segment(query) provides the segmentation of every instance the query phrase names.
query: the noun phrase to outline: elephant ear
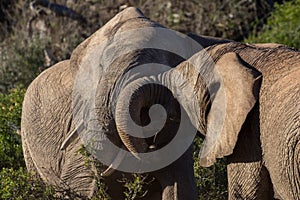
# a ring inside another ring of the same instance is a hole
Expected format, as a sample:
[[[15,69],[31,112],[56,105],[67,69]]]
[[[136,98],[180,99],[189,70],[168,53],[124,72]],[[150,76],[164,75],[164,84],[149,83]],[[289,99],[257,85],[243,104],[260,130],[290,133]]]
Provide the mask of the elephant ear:
[[[216,158],[220,158],[232,154],[233,151],[238,138],[238,135],[244,123],[249,112],[254,106],[258,99],[261,81],[261,74],[246,63],[235,53],[227,53],[220,58],[217,62],[215,68],[221,81],[211,85],[215,90],[217,85],[217,90],[212,97],[211,108],[207,116],[207,128],[206,137],[200,156],[200,165],[206,167],[211,166],[216,160]]]

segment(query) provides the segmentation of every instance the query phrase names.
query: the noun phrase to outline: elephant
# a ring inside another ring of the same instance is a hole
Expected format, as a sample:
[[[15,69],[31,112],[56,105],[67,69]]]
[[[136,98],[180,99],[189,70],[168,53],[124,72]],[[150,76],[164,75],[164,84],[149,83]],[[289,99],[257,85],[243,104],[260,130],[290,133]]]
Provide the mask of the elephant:
[[[124,189],[118,180],[125,176],[131,178],[131,171],[118,169],[131,160],[139,160],[139,154],[152,152],[163,148],[175,135],[179,125],[180,104],[166,87],[148,84],[142,89],[130,90],[130,85],[140,78],[161,74],[185,60],[203,48],[191,38],[170,30],[146,18],[138,9],[131,7],[121,12],[83,42],[73,51],[70,59],[58,63],[43,72],[31,83],[26,92],[22,108],[21,131],[23,150],[27,168],[47,183],[62,189],[67,189],[91,198],[97,190],[97,179],[102,176],[108,187],[108,192],[113,199],[124,199]],[[136,172],[141,173],[146,172],[157,179],[147,188],[148,192],[142,199],[197,199],[193,168],[192,145],[188,144],[186,149],[172,162],[156,168]],[[166,115],[165,126],[160,130],[155,130],[155,135],[142,139],[131,136],[126,132],[127,119],[119,113],[125,100],[131,96],[120,96],[127,87],[134,95],[135,102],[129,105],[132,119],[139,125],[146,126],[151,122],[160,124],[160,120],[152,121],[148,114],[152,105],[159,104],[165,108]],[[154,159],[160,159],[159,155]],[[100,162],[97,156],[101,157]]]
[[[228,189],[228,199],[300,199],[300,159],[299,155],[300,145],[300,134],[299,130],[300,108],[299,100],[300,94],[300,52],[280,44],[245,44],[231,41],[224,44],[215,44],[200,51],[174,68],[164,73],[162,80],[154,76],[147,79],[156,79],[157,83],[162,82],[169,88],[173,88],[172,92],[186,111],[196,129],[206,137],[200,155],[200,165],[205,167],[213,165],[217,158],[227,157]],[[145,82],[150,81],[142,78],[136,82]],[[181,79],[186,84],[181,84]],[[190,98],[193,93],[194,99]]]
[[[233,42],[222,45],[212,46],[207,49],[216,60],[223,55],[232,52],[236,53],[245,64],[254,68],[262,74],[262,82],[260,86],[258,101],[254,107],[249,113],[245,122],[237,139],[236,145],[233,150],[232,154],[228,156],[228,168],[229,198],[232,199],[300,199],[300,159],[299,155],[300,143],[299,125],[300,113],[300,106],[299,102],[300,92],[300,52],[280,44],[257,44],[251,45],[236,43]]]
[[[190,126],[205,136],[205,141],[200,160],[202,166],[210,166],[219,158],[226,156],[228,161],[228,171],[229,199],[299,199],[299,158],[297,153],[299,148],[299,124],[297,120],[299,113],[296,102],[299,96],[299,52],[280,45],[248,45],[228,40],[191,35],[193,41],[172,32],[147,18],[137,8],[127,8],[78,46],[72,53],[70,60],[63,61],[45,71],[33,81],[27,90],[23,104],[21,130],[23,149],[27,168],[37,174],[47,183],[76,191],[91,198],[97,189],[96,177],[103,176],[112,199],[124,199],[123,189],[116,179],[122,177],[122,172],[118,170],[124,162],[140,160],[144,153],[154,152],[162,149],[175,138],[183,118],[187,116]],[[146,199],[197,199],[193,170],[192,146],[188,143],[187,147],[177,159],[161,168],[147,171],[157,179],[148,189]],[[140,132],[130,125],[129,118],[142,127],[154,124],[160,127],[161,117],[150,111],[154,104],[160,104],[165,108],[166,118],[164,127],[159,131],[154,126],[155,136],[139,138],[130,135],[133,131]],[[78,153],[83,146],[92,152],[91,161],[87,163],[87,157]],[[98,166],[95,155],[105,155],[105,165]],[[187,125],[184,137],[190,138],[194,137]],[[118,147],[119,152],[105,148],[112,145],[108,141]],[[278,148],[273,150],[272,144]]]

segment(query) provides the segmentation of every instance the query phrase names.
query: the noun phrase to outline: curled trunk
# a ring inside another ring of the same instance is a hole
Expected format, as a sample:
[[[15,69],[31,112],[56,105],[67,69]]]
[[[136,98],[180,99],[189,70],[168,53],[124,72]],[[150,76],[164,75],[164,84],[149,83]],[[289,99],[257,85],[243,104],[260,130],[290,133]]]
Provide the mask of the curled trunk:
[[[159,148],[171,141],[178,131],[180,123],[184,123],[182,117],[182,111],[186,113],[189,119],[183,119],[191,121],[195,128],[202,133],[205,133],[206,115],[206,111],[210,104],[208,90],[205,82],[196,70],[195,66],[190,65],[186,61],[175,68],[156,76],[143,77],[136,80],[126,86],[119,96],[116,108],[116,126],[120,136],[126,147],[133,153],[143,153]]]
[[[121,93],[116,108],[116,126],[119,134],[123,142],[130,152],[135,153],[144,153],[159,148],[164,144],[171,140],[174,135],[172,131],[178,127],[178,123],[180,119],[180,109],[179,104],[168,88],[162,85],[155,83],[151,83],[150,79],[141,78],[135,81],[125,88],[124,92]]]

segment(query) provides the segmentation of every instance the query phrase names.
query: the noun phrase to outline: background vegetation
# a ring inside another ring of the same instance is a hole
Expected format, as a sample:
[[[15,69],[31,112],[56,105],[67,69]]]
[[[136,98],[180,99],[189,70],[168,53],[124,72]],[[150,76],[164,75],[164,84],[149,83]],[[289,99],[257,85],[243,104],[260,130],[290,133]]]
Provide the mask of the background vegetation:
[[[281,43],[299,50],[300,48],[300,0],[291,0],[293,1],[288,1],[283,4],[275,4],[275,8],[271,15],[267,20],[266,24],[264,24],[261,30],[257,32],[258,31],[254,31],[250,35],[245,41],[251,43],[269,42],[272,43]]]
[[[66,16],[49,8],[34,4],[28,0],[0,0],[0,7],[0,151],[0,199],[62,199],[74,195],[67,192],[60,196],[55,196],[55,189],[45,185],[40,181],[35,179],[26,170],[22,152],[21,139],[17,133],[20,127],[21,107],[26,87],[38,74],[58,61],[69,58],[72,51],[77,45],[105,23],[122,9],[128,6],[137,6],[150,18],[168,27],[185,33],[189,32],[227,38],[239,41],[251,42],[278,42],[300,50],[300,0],[280,1],[274,4],[273,0],[203,0],[181,1],[177,0],[167,1],[157,0],[153,1],[145,0],[116,0],[112,1],[92,0],[83,1],[79,0],[64,0],[50,1],[72,9],[73,16]],[[219,160],[217,164],[209,168],[200,168],[198,164],[198,155],[202,140],[196,137],[195,146],[195,172],[200,199],[227,199],[226,159]],[[133,199],[143,193],[142,188],[144,179],[137,175],[134,181],[125,183],[127,199]],[[100,183],[99,198],[105,196],[105,186]]]

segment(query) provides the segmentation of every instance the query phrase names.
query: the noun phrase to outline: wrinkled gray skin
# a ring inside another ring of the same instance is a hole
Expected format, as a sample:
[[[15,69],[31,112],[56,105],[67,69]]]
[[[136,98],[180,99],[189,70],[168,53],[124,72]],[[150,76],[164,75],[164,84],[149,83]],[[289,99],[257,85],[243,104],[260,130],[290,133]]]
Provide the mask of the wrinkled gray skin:
[[[206,136],[207,144],[204,148],[208,153],[201,156],[201,165],[206,166],[212,165],[217,159],[228,155],[229,199],[272,199],[274,194],[278,199],[299,199],[299,76],[299,53],[284,47],[273,46],[269,49],[263,45],[251,46],[233,42],[207,48],[208,51],[217,63],[217,69],[224,82],[212,79],[211,84],[205,84],[194,67],[176,56],[168,54],[158,57],[156,52],[136,52],[123,57],[116,61],[110,70],[103,72],[103,79],[99,82],[97,98],[97,113],[100,125],[104,128],[106,136],[116,144],[133,152],[148,152],[150,144],[158,148],[169,141],[175,131],[174,127],[178,126],[177,120],[171,121],[167,119],[166,127],[155,144],[150,140],[132,138],[126,134],[126,127],[122,127],[123,132],[118,130],[118,126],[122,121],[114,122],[112,118],[109,99],[115,83],[125,70],[135,65],[150,62],[161,62],[173,67],[177,67],[164,73],[162,81],[171,88],[175,88],[174,95],[187,112],[198,130]],[[94,161],[86,165],[84,156],[77,153],[82,144],[77,134],[71,135],[78,125],[72,114],[72,97],[73,81],[79,70],[85,55],[93,50],[93,46],[116,31],[126,28],[134,28],[148,26],[160,26],[143,17],[139,11],[129,8],[84,42],[74,51],[70,60],[59,63],[40,75],[29,87],[25,97],[22,116],[22,138],[25,158],[28,169],[37,172],[41,178],[49,183],[63,187],[68,187],[85,195],[92,196],[96,188],[94,174],[98,175]],[[193,174],[193,163],[191,147],[183,156],[174,163],[165,168],[152,173],[159,181],[149,191],[157,192],[156,197],[150,196],[144,198],[149,199],[196,199],[196,195]],[[211,109],[220,103],[220,96],[218,92],[223,90],[226,94],[226,116],[220,138],[213,147],[209,149],[214,133],[209,131],[214,127],[217,115],[213,115]],[[201,109],[196,111],[191,102],[181,99],[186,95],[179,95],[186,85],[176,85],[178,72],[192,85]],[[114,180],[118,177],[119,171],[106,178],[109,185],[111,193],[115,199],[122,199],[120,185]],[[147,108],[151,104],[158,103],[167,106],[171,97],[166,95],[167,102],[162,98],[157,99],[158,94],[150,90],[159,91],[165,94],[163,87],[159,90],[149,87],[150,93],[154,94],[153,99],[147,96]],[[167,112],[173,119],[177,117],[178,104],[174,103],[167,107]],[[217,92],[209,94],[214,97],[210,102],[207,88],[218,87]],[[143,102],[145,92],[137,93],[135,101]],[[146,123],[148,119],[141,110],[141,124]],[[133,101],[131,105],[139,105],[135,110],[140,110],[144,106]],[[204,40],[203,46],[212,45],[215,43]],[[75,95],[75,102],[80,102],[80,96]],[[132,91],[144,91],[132,86]],[[190,59],[194,59],[200,56],[198,52]],[[138,81],[145,82],[145,78],[141,77]]]
[[[78,74],[90,70],[84,67],[86,57],[92,54],[100,54],[94,58],[101,61],[97,65],[101,71],[99,81],[92,84],[97,85],[96,102],[96,108],[98,123],[102,128],[98,134],[104,134],[115,144],[132,152],[148,152],[151,145],[158,149],[172,138],[178,125],[178,117],[176,113],[180,107],[177,102],[162,88],[148,87],[148,92],[154,94],[154,98],[144,97],[142,91],[132,88],[132,91],[137,91],[138,103],[132,101],[131,105],[137,105],[131,109],[139,112],[133,114],[133,118],[141,116],[143,119],[133,119],[143,124],[147,123],[147,113],[141,109],[156,103],[166,106],[169,117],[166,122],[164,130],[159,133],[154,143],[152,138],[145,140],[140,140],[130,137],[126,132],[118,131],[122,118],[118,121],[113,121],[110,99],[116,83],[124,73],[130,69],[145,63],[159,63],[174,67],[184,60],[183,58],[169,53],[154,50],[139,50],[120,56],[106,69],[102,68],[104,61],[98,58],[110,56],[109,52],[102,52],[95,48],[105,40],[109,41],[106,47],[113,44],[115,34],[121,31],[147,27],[162,27],[144,17],[140,11],[134,8],[128,8],[119,14],[75,49],[70,60],[63,61],[51,67],[36,78],[29,87],[26,93],[23,105],[21,131],[24,154],[27,168],[34,172],[46,182],[64,189],[68,188],[83,195],[92,197],[97,187],[95,178],[109,166],[96,167],[96,162],[92,161],[87,163],[87,158],[82,153],[78,153],[83,146],[79,136],[80,130],[80,123],[76,118],[77,108],[85,110],[81,106],[85,103],[82,96],[73,89]],[[193,170],[192,146],[177,161],[162,169],[151,173],[157,181],[145,188],[148,192],[144,199],[197,199]],[[117,171],[104,178],[108,186],[108,191],[113,199],[124,199],[121,183],[115,180],[122,178],[121,173]],[[136,38],[136,44],[142,49],[148,41],[151,34],[146,38]],[[178,41],[178,49],[191,49],[188,43]],[[187,59],[196,52],[190,52],[185,55]],[[104,149],[103,153],[107,153],[113,159],[117,155],[112,155]],[[155,98],[161,95],[167,98]],[[169,104],[172,100],[176,103]],[[87,91],[91,88],[83,88]],[[173,121],[169,120],[172,116]]]
[[[278,44],[267,44],[247,45],[236,43],[230,43],[209,48],[209,50],[217,61],[221,56],[229,52],[234,52],[238,54],[243,61],[258,70],[262,75],[262,82],[260,88],[258,101],[248,115],[239,135],[233,154],[228,157],[229,199],[271,199],[274,191],[275,198],[280,199],[300,199],[300,101],[300,52]]]
[[[179,100],[190,116],[198,130],[206,136],[206,141],[200,161],[201,166],[210,166],[219,158],[227,156],[228,186],[229,199],[300,199],[300,101],[300,52],[278,44],[263,44],[249,45],[233,42],[208,47],[206,50],[216,63],[216,68],[223,81],[216,81],[212,80],[210,84],[205,83],[194,66],[190,64],[194,59],[202,56],[200,51],[187,61],[182,63],[165,74],[166,80],[176,80],[176,71],[181,73],[193,86],[200,105],[199,113],[192,109],[192,103]],[[219,138],[214,143],[211,138],[216,138],[216,132],[208,131],[217,124],[214,123],[222,116],[221,112],[217,117],[211,114],[214,106],[218,106],[222,102],[226,102],[226,115]],[[217,84],[219,89],[209,95],[214,97],[210,102],[207,89],[215,86]],[[176,85],[176,81],[169,81],[170,87],[175,85],[179,93],[183,89]],[[220,98],[220,91],[225,91],[225,100]]]

